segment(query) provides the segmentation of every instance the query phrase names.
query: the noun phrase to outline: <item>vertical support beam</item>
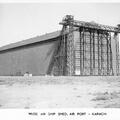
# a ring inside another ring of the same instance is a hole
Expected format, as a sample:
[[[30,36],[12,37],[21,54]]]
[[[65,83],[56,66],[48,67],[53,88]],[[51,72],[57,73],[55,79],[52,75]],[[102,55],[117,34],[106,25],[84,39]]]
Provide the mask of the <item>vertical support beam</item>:
[[[58,75],[61,76],[61,71],[62,67],[61,63],[62,65],[62,58],[61,60],[62,55],[61,57],[63,51],[62,50],[61,48],[64,46],[62,46],[64,41],[64,36],[62,36],[62,39],[59,45],[58,54],[57,58],[58,66],[57,64],[58,68]]]
[[[110,75],[111,75],[115,74],[113,72],[113,60],[112,62],[113,59],[112,54],[111,41],[111,32],[110,34],[109,43],[110,55]]]
[[[114,33],[114,37],[116,46],[116,74],[118,77],[119,73],[119,42],[118,33]]]
[[[95,32],[93,30],[93,75],[95,75]]]
[[[81,33],[82,31],[79,27],[80,37],[80,75],[84,75],[83,74],[82,61],[82,34]]]
[[[75,74],[75,64],[74,60],[75,62],[74,53],[74,39],[73,26],[71,26],[73,25],[69,26],[69,32],[67,42],[67,67],[68,75],[71,76]]]
[[[90,31],[90,75],[93,75],[92,64],[92,38],[91,29]]]
[[[86,59],[87,59],[86,54],[86,31],[84,29],[84,75],[85,75],[89,74],[87,72]]]
[[[66,66],[67,68],[67,38],[65,34],[64,36],[64,57],[63,61],[64,59],[63,63],[64,61],[63,68],[63,74],[64,76],[67,75]]]
[[[103,75],[103,44],[102,37],[102,33],[101,35],[101,75]]]
[[[97,36],[98,45],[98,75],[100,75],[100,53],[99,52],[100,52],[99,39],[99,30],[97,33],[98,38]]]
[[[107,54],[107,75],[109,75],[109,45],[108,47],[109,43],[108,35],[106,35],[107,44],[106,48],[107,46],[107,52],[106,50]]]
[[[83,52],[82,50],[83,54],[83,61],[82,59],[83,66],[83,70],[82,68],[83,75],[85,70],[84,65],[84,48],[85,50],[84,46],[85,47],[84,43],[85,45],[84,40],[84,33],[85,35],[84,31],[85,33],[85,29],[83,28],[82,41],[83,39],[82,43],[83,41]]]

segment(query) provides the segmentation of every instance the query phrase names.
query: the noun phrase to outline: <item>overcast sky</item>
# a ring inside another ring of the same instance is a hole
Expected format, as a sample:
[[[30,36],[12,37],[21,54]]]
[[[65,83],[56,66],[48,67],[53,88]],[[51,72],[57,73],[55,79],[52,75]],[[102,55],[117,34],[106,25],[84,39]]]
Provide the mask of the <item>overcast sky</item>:
[[[74,15],[75,19],[79,20],[88,21],[94,21],[103,24],[115,26],[120,23],[120,3],[72,3],[24,3],[7,3],[5,4],[0,4],[0,46],[1,46],[14,42],[27,39],[33,37],[40,35],[58,30],[60,30],[62,26],[58,24],[66,14],[69,14]]]

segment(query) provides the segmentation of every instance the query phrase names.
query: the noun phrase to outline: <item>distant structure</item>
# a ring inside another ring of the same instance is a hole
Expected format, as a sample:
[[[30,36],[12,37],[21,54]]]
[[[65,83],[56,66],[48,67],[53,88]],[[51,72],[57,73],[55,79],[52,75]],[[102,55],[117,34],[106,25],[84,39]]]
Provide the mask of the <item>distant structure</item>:
[[[120,24],[116,27],[98,24],[94,22],[87,22],[74,20],[74,17],[71,15],[66,15],[60,23],[63,26],[61,31],[58,31],[33,38],[1,47],[0,50],[0,75],[24,75],[25,73],[29,73],[33,75],[44,75],[67,76],[72,76],[76,75],[81,76],[102,76],[107,75],[105,76],[116,75],[120,75],[119,58],[119,38],[118,36],[120,32]]]

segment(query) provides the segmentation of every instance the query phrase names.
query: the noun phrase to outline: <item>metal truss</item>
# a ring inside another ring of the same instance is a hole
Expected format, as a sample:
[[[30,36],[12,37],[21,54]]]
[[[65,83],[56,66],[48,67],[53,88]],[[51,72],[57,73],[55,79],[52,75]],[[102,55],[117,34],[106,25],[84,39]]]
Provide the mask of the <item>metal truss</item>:
[[[78,27],[90,28],[93,29],[100,30],[104,31],[102,30],[110,32],[115,32],[120,33],[120,31],[119,27],[115,27],[106,25],[99,24],[94,22],[90,22],[80,21],[74,20],[73,22],[73,26]],[[69,22],[65,22],[67,21],[67,17],[66,19],[62,19],[64,20],[59,24],[68,25],[69,25]]]
[[[119,75],[119,48],[118,33],[120,33],[120,27],[115,27],[104,25],[99,24],[91,22],[78,21],[74,20],[73,16],[67,14],[60,24],[64,25],[63,26],[60,39],[57,44],[56,47],[51,63],[49,67],[48,74],[59,75],[70,75],[68,76],[77,75],[81,75],[79,76],[86,75],[110,75],[114,75],[113,64],[113,60],[111,42],[111,32],[114,33],[114,38],[116,46],[116,74]],[[75,41],[74,32],[76,32],[76,30],[79,34],[79,39]]]
[[[54,52],[52,58],[52,59],[49,66],[47,73],[47,74],[59,76],[68,74],[67,73],[67,68],[66,70],[67,62],[67,41],[66,36],[67,38],[65,31],[66,31],[66,27],[65,25],[62,29],[60,39],[61,40],[57,41]]]
[[[119,57],[119,44],[118,33],[115,33],[114,36],[115,43],[116,49],[116,74],[119,75],[120,75],[119,64],[120,64],[119,61],[120,60]]]
[[[69,25],[70,26],[64,25],[63,26],[61,33],[61,40],[59,40],[56,46],[57,46],[53,55],[53,58],[50,64],[47,74],[60,75],[58,76],[63,75],[67,75],[71,76],[74,75],[75,70],[74,67],[74,60],[75,62],[74,55],[74,37],[73,28],[74,30],[73,22],[74,20],[72,16],[67,16],[67,18],[65,18],[67,21]]]

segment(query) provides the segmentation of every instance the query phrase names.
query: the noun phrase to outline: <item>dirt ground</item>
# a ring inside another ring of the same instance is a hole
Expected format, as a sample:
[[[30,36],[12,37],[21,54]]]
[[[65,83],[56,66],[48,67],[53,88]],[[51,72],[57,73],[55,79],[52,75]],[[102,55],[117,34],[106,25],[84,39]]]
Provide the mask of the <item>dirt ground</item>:
[[[49,77],[51,76],[46,77],[40,76],[42,77],[0,77],[0,108],[27,108],[25,109],[34,108],[120,108],[120,77],[111,76],[107,77],[108,76],[100,77]]]

